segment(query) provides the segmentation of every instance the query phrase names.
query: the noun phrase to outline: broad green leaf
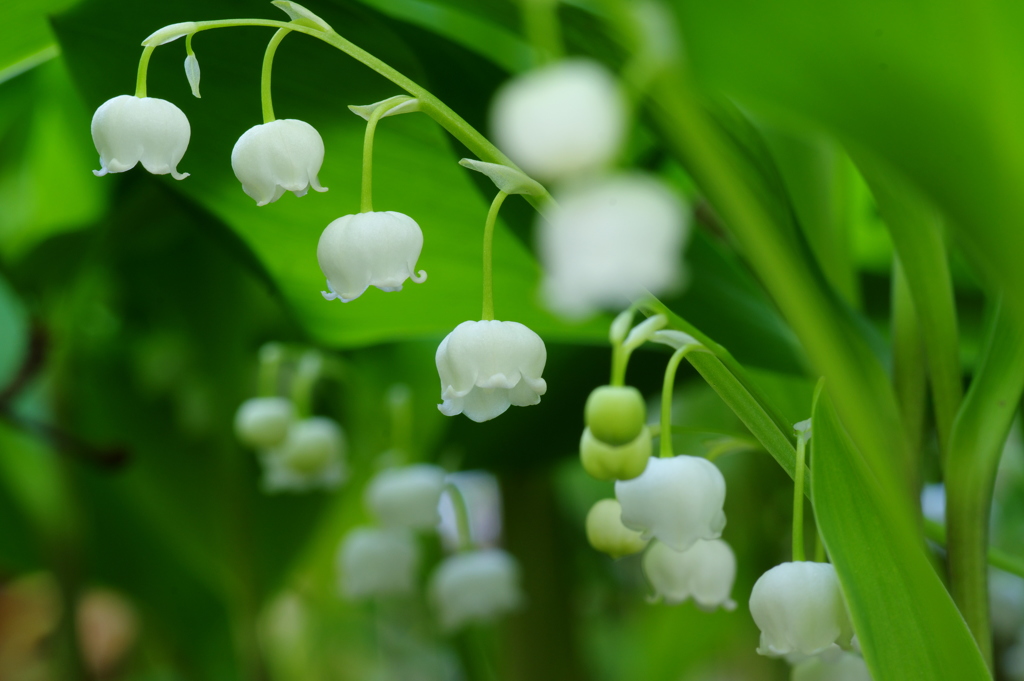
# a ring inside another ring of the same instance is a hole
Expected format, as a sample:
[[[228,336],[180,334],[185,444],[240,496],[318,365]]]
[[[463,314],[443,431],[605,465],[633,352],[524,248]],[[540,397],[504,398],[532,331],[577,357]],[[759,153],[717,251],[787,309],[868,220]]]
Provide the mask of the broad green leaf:
[[[875,681],[973,681],[991,678],[971,634],[924,552],[924,546],[904,506],[890,490],[883,488],[847,435],[827,395],[823,392],[815,404],[813,423],[811,488],[816,519],[831,561],[836,567],[860,644]]]
[[[0,7],[0,83],[57,56],[59,51],[48,21],[48,15],[61,11],[76,4],[79,0],[6,0]]]

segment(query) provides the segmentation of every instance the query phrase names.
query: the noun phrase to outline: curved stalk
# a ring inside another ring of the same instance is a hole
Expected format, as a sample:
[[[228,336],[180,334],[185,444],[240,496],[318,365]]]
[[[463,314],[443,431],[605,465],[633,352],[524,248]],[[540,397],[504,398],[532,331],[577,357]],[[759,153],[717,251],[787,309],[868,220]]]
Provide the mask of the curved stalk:
[[[261,75],[261,99],[264,124],[275,121],[271,91],[271,80],[273,60],[277,49],[283,39],[292,29],[281,28],[274,35],[268,44],[264,57]],[[188,38],[191,39],[191,33]]]
[[[449,482],[445,484],[445,490],[448,493],[451,500],[455,515],[459,541],[459,551],[465,551],[472,549],[473,544],[468,509],[465,499],[461,491],[456,484]]]
[[[141,56],[138,68],[136,89],[135,96],[141,98],[147,97],[147,79],[148,67],[151,56],[156,46],[151,45],[145,47]]]
[[[372,212],[372,169],[373,147],[376,127],[380,119],[390,110],[409,100],[402,99],[398,101],[388,100],[375,108],[367,119],[367,125],[364,137],[361,197],[360,206],[360,212]]]
[[[678,367],[684,357],[692,351],[703,348],[698,344],[688,344],[676,350],[670,358],[664,375],[661,402],[660,442],[659,457],[668,459],[674,455],[672,443],[672,402],[675,379]]]
[[[503,191],[499,191],[492,202],[485,223],[483,250],[483,287],[482,320],[494,320],[493,292],[493,233],[498,213],[503,202],[508,195]]]
[[[804,496],[803,492],[805,475],[805,458],[807,438],[804,434],[800,434],[797,441],[796,456],[796,464],[794,480],[793,514],[792,539],[792,561],[801,562],[805,560],[804,534],[803,529],[804,505]]]

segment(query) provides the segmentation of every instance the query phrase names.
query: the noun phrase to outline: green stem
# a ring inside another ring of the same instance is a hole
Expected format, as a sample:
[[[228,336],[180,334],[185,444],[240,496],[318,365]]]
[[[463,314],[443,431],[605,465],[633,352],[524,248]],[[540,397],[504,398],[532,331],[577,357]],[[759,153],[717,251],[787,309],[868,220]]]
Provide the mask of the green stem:
[[[141,56],[138,68],[137,80],[135,96],[141,98],[147,97],[147,75],[149,62],[156,45],[151,45],[145,47]]]
[[[410,388],[404,384],[396,384],[388,390],[388,403],[391,420],[392,450],[400,453],[402,459],[407,461],[410,457],[412,446],[412,416]]]
[[[548,63],[560,59],[564,53],[558,15],[558,8],[559,0],[521,0],[523,24],[528,41],[533,48],[537,64]]]
[[[794,562],[801,562],[805,560],[803,520],[804,514],[804,496],[803,492],[805,475],[805,454],[807,438],[802,433],[797,440],[795,474],[794,481],[792,543],[792,554]]]
[[[281,345],[277,343],[267,343],[260,349],[259,356],[258,393],[262,398],[277,395],[280,370],[284,355],[284,351]]]
[[[485,223],[483,247],[483,289],[482,320],[494,320],[493,292],[493,232],[499,210],[507,195],[504,191],[499,191],[492,202]]]
[[[612,363],[610,381],[610,385],[615,386],[621,386],[625,385],[625,380],[628,363],[629,354],[624,351],[621,343],[612,347]]]
[[[187,56],[194,56],[194,51],[192,47],[192,40],[194,34],[190,33],[186,36],[185,44]]]
[[[312,402],[313,390],[320,375],[323,364],[322,356],[316,350],[310,350],[305,353],[300,360],[292,386],[292,398],[298,417],[302,419],[312,416]]]
[[[517,166],[480,133],[434,95],[389,65],[334,32],[282,21],[255,19],[228,20],[196,22],[195,32],[220,28],[239,27],[263,27],[284,28],[322,40],[372,69],[420,101],[420,111],[428,115],[465,146],[482,161],[504,165],[519,170]],[[552,199],[546,189],[538,195],[523,195],[534,207],[541,209]]]
[[[274,35],[268,44],[263,60],[261,78],[261,99],[264,124],[273,122],[275,118],[272,101],[271,88],[272,65],[277,48],[286,35],[292,31],[288,28],[281,28]]]
[[[455,516],[459,540],[459,550],[463,551],[472,550],[473,544],[468,509],[465,499],[461,491],[456,484],[449,482],[444,486],[451,500]]]
[[[1024,389],[1024,330],[1001,299],[989,318],[984,351],[970,387],[952,428],[945,472],[948,536],[948,561],[950,590],[990,667],[992,663],[992,644],[990,627],[986,556],[990,512],[994,485],[1000,457]]]
[[[675,351],[669,360],[664,375],[661,401],[660,446],[659,457],[668,459],[674,455],[672,441],[672,408],[674,384],[678,367],[681,362],[691,351],[705,349],[698,344],[687,344]]]
[[[1024,579],[1024,559],[1009,554],[1002,550],[995,548],[989,548],[987,552],[987,562],[991,566]],[[944,526],[932,520],[924,519],[925,536],[943,548],[947,543],[947,532]]]
[[[896,256],[893,263],[892,288],[892,314],[893,382],[899,407],[908,435],[909,443],[906,464],[906,477],[911,486],[910,491],[917,498],[920,494],[920,472],[922,448],[924,439],[927,398],[927,374],[921,324],[917,316],[904,270],[900,259]]]
[[[376,127],[381,118],[390,110],[404,103],[409,100],[393,98],[382,103],[373,110],[368,117],[366,130],[364,135],[362,179],[360,213],[372,212],[372,165],[374,140]]]

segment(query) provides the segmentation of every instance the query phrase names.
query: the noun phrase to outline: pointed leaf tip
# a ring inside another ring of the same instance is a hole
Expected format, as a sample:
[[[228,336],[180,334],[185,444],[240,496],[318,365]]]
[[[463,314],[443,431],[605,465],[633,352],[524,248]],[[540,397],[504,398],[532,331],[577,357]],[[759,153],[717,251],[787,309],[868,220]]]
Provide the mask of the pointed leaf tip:
[[[272,4],[288,14],[292,21],[298,24],[312,28],[328,32],[333,31],[332,27],[321,18],[304,7],[296,3],[289,0],[273,0]]]
[[[540,184],[518,169],[504,165],[485,162],[473,159],[464,158],[458,162],[463,167],[485,174],[491,179],[499,190],[509,194],[523,194],[537,196],[543,195],[545,190]]]

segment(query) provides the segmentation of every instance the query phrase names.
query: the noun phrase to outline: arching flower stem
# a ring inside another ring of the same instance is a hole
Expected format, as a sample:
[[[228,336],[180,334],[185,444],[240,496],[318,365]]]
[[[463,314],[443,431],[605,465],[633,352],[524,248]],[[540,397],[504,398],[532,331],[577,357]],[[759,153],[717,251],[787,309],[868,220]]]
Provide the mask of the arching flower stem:
[[[420,101],[420,110],[428,115],[483,161],[519,168],[479,132],[430,92],[376,57],[360,48],[333,31],[327,31],[297,23],[262,19],[236,19],[213,21],[195,22],[193,33],[210,29],[248,26],[282,28],[312,36],[329,44],[372,69],[392,82]],[[153,46],[147,46],[140,61],[139,80],[142,88],[135,94],[145,97],[145,71]],[[537,194],[525,196],[535,208],[540,209],[552,199],[545,188]]]
[[[312,414],[312,402],[313,390],[323,367],[323,356],[317,351],[311,350],[304,353],[299,362],[292,384],[291,398],[295,406],[296,413],[300,419],[309,418]]]
[[[492,202],[485,223],[483,246],[483,298],[481,319],[487,321],[494,319],[493,291],[493,233],[498,213],[503,202],[508,195],[503,191],[499,191]]]
[[[660,450],[658,455],[662,458],[669,458],[674,456],[672,444],[672,401],[675,379],[678,367],[687,354],[704,346],[697,343],[690,343],[684,345],[675,351],[671,357],[666,368],[663,384],[661,406]]]
[[[367,125],[364,138],[363,153],[362,183],[361,192],[360,212],[365,213],[373,211],[372,204],[372,163],[374,139],[376,127],[380,119],[391,109],[405,103],[406,99],[393,98],[392,100],[386,100],[374,109],[367,119]]]
[[[144,48],[139,64],[138,70],[135,97],[143,98],[147,96],[147,79],[148,67],[151,56],[156,46],[150,45]]]
[[[448,482],[445,486],[445,490],[451,499],[456,521],[459,543],[459,551],[467,551],[473,548],[468,509],[465,499],[461,491],[456,484],[452,482]]]
[[[804,496],[803,490],[804,486],[806,447],[809,437],[807,433],[800,432],[797,439],[796,456],[796,466],[794,478],[793,515],[792,542],[793,562],[800,562],[805,560],[804,538],[803,534]]]
[[[260,348],[259,357],[258,392],[260,397],[271,397],[277,395],[280,369],[284,356],[284,351],[279,343],[267,343]]]
[[[271,87],[272,65],[277,48],[286,35],[292,31],[288,28],[281,28],[273,36],[266,49],[262,66],[261,79],[261,99],[264,124],[276,121],[273,109]]]

